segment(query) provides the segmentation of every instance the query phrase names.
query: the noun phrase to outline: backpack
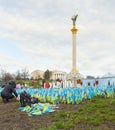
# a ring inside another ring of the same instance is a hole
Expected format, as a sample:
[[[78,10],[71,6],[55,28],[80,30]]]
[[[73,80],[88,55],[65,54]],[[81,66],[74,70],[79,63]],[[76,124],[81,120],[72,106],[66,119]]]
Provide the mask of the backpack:
[[[39,102],[39,100],[37,98],[31,97],[32,96],[25,91],[23,91],[20,95],[20,99],[21,107],[24,107],[28,105],[31,106],[31,104],[34,104]]]

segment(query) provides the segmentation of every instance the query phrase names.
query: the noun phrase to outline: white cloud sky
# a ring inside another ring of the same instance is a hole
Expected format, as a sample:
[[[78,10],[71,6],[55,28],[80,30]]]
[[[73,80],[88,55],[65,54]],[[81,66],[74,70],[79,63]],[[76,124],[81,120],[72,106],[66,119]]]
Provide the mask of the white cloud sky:
[[[47,69],[52,69],[66,71],[67,73],[71,71],[72,67],[72,35],[70,30],[72,27],[72,23],[71,18],[73,14],[78,14],[77,22],[76,22],[78,30],[77,37],[77,67],[80,72],[85,75],[102,75],[106,73],[110,72],[115,74],[115,55],[114,51],[115,45],[115,32],[114,34],[115,26],[115,19],[114,15],[115,11],[114,4],[115,6],[115,0],[87,0],[60,0],[56,1],[52,0],[46,0],[42,1],[38,0],[9,0],[11,1],[4,0],[0,0],[0,58],[0,64],[3,66],[7,66],[6,70],[14,72],[18,69],[22,69],[23,67],[27,67],[30,72],[34,71],[36,69],[46,70]]]

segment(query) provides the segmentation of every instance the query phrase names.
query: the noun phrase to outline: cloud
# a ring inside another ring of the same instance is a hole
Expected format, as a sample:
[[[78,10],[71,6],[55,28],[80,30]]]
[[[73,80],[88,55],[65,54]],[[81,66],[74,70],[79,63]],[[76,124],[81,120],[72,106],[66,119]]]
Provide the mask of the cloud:
[[[12,66],[16,66],[20,68],[23,63],[23,66],[28,66],[31,71],[38,68],[43,69],[51,68],[52,69],[58,69],[63,70],[69,72],[72,68],[72,35],[70,30],[72,27],[71,15],[78,13],[77,23],[78,31],[76,38],[77,38],[77,67],[80,72],[88,74],[104,73],[112,71],[115,72],[114,62],[115,54],[114,52],[115,44],[114,32],[115,28],[115,19],[114,14],[115,10],[114,6],[115,0],[106,1],[108,0],[101,0],[97,2],[96,0],[88,0],[90,1],[85,0],[81,1],[82,0],[75,0],[71,1],[59,0],[55,2],[52,0],[43,1],[39,2],[38,0],[25,0],[21,1],[13,0],[9,1],[3,0],[5,1],[0,1],[0,39],[6,39],[12,41],[12,45],[20,50],[20,52],[23,56],[23,58],[18,56],[18,58],[18,61],[14,60],[17,59],[16,54],[13,59],[9,59],[10,62],[7,61],[7,64],[12,64]],[[7,45],[7,42],[3,43]],[[17,65],[13,64],[17,62]],[[6,63],[6,60],[3,62]]]

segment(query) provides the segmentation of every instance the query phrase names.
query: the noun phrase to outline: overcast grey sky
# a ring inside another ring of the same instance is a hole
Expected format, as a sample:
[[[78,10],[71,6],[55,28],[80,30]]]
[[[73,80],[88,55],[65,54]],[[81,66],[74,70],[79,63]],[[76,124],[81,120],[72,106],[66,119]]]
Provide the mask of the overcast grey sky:
[[[76,22],[78,30],[79,30],[76,36],[77,40],[77,68],[79,72],[85,75],[101,75],[105,74],[109,72],[115,74],[115,32],[115,0],[56,0],[58,1],[50,0],[4,0],[0,0],[0,60],[1,68],[5,68],[8,72],[14,72],[19,69],[20,70],[25,67],[31,72],[36,69],[43,70],[49,69],[52,70],[60,70],[69,73],[72,68],[72,33],[71,35],[72,22],[71,18],[74,14],[78,14],[77,22]]]

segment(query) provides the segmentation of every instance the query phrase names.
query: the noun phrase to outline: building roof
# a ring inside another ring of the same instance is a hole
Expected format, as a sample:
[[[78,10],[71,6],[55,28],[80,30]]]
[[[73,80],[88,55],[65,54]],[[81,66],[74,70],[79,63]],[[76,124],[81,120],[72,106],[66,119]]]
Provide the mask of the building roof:
[[[106,74],[101,77],[104,78],[115,77],[115,74],[109,73]]]

